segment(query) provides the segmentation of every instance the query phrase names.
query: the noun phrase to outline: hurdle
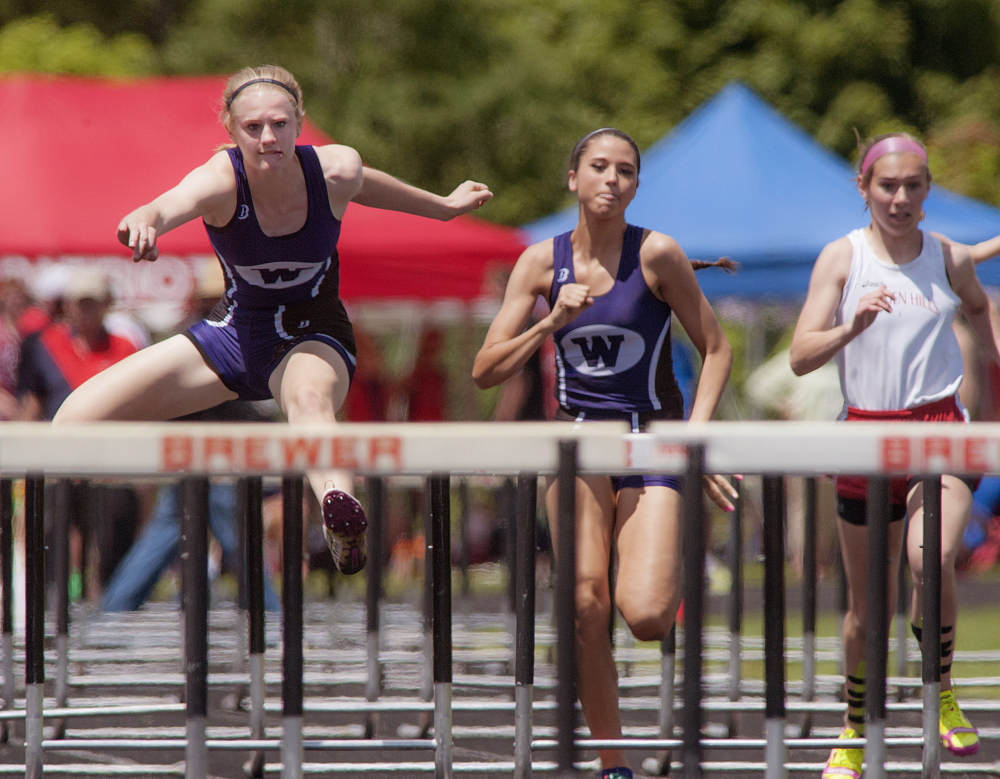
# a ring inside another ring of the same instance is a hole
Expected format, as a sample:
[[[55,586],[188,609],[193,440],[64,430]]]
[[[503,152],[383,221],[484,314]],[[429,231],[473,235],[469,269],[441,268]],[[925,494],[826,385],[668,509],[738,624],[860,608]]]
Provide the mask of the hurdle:
[[[301,553],[301,475],[306,469],[349,465],[363,475],[411,474],[431,477],[438,506],[431,506],[435,571],[447,565],[448,474],[560,473],[563,484],[571,484],[573,473],[640,472],[650,470],[688,474],[686,510],[693,512],[687,525],[697,528],[701,521],[700,472],[807,475],[832,471],[884,474],[962,472],[975,464],[985,471],[1000,470],[1000,456],[982,440],[999,440],[996,426],[970,426],[929,436],[926,426],[832,426],[821,433],[836,443],[819,452],[812,439],[817,432],[782,423],[715,423],[705,426],[670,426],[637,436],[625,435],[622,426],[595,423],[573,432],[550,425],[489,426],[490,434],[512,442],[512,451],[491,451],[481,445],[482,426],[344,426],[328,431],[223,426],[216,431],[203,424],[190,429],[173,422],[168,427],[100,425],[86,430],[11,425],[0,450],[0,473],[27,475],[29,561],[42,558],[39,542],[42,475],[183,475],[185,479],[185,520],[197,521],[204,479],[212,475],[280,474],[285,485],[286,561]],[[765,638],[765,715],[768,725],[765,739],[712,739],[701,737],[701,714],[713,707],[703,699],[701,609],[702,577],[685,576],[685,600],[694,616],[685,611],[683,739],[622,739],[620,746],[681,749],[685,777],[713,770],[752,770],[749,763],[703,764],[705,748],[763,749],[766,760],[758,765],[769,777],[804,768],[784,757],[787,749],[829,747],[833,739],[788,739],[780,722],[788,710],[805,711],[784,703],[784,636],[778,629]],[[280,745],[273,739],[208,739],[203,732],[203,647],[201,603],[185,601],[188,734],[169,746],[185,749],[186,771],[197,771],[209,749],[280,750],[284,776],[297,776],[309,772],[301,756],[306,749],[405,748],[392,740],[307,740],[302,737],[302,666],[301,577],[286,564],[285,597],[292,599],[298,578],[298,625],[286,601],[283,688],[283,734]],[[408,747],[435,751],[434,763],[409,768],[446,776],[468,769],[452,762],[450,713],[464,708],[451,700],[450,576],[435,582],[435,609],[433,709],[434,739],[406,740]],[[576,701],[563,688],[557,696],[559,727],[555,746],[538,738],[528,752],[558,748],[556,765],[533,765],[534,770],[576,771],[578,751],[613,742],[576,737]],[[44,683],[39,596],[38,564],[29,569],[29,616],[26,645],[26,686]],[[35,686],[26,692],[26,774],[40,776],[45,749],[71,749],[75,745],[41,740],[41,692]],[[885,699],[874,697],[870,712],[875,726],[859,744],[882,758],[873,775],[888,764],[885,748],[922,745],[925,751],[936,746],[936,712],[931,736],[905,740],[884,735]],[[772,484],[765,521],[770,539],[765,558],[781,556],[781,497]],[[522,701],[533,686],[533,678],[524,667],[514,674],[523,687]],[[574,646],[572,620],[563,619],[558,638]],[[870,667],[885,666],[885,648],[873,654]],[[560,673],[560,685],[574,680],[572,666]],[[518,599],[532,577],[519,575]],[[524,755],[524,722],[514,717],[522,732],[518,754]],[[143,744],[119,739],[118,744],[141,750]],[[191,528],[192,552],[198,544],[198,529]],[[545,701],[535,701],[527,711],[543,710]],[[564,503],[559,518],[574,516]],[[911,444],[905,457],[898,452],[903,442]],[[572,580],[560,571],[556,584]],[[705,564],[702,553],[690,568]],[[953,453],[974,451],[976,459]],[[925,587],[932,562],[925,566]],[[86,446],[86,462],[77,454]]]
[[[72,430],[25,426],[8,426],[0,462],[1,473],[34,473],[28,466],[37,462],[51,476],[86,475],[101,476],[185,474],[184,626],[187,732],[184,744],[188,776],[203,775],[207,747],[223,748],[205,737],[207,649],[203,543],[206,477],[213,474],[284,473],[285,560],[295,559],[295,549],[301,549],[301,473],[310,468],[351,467],[361,473],[435,473],[433,536],[436,550],[434,678],[435,774],[450,774],[450,577],[440,573],[448,553],[447,476],[441,476],[461,461],[467,472],[514,471],[526,461],[542,472],[553,467],[556,448],[550,429],[511,428],[522,441],[499,465],[483,454],[479,432],[453,429],[423,444],[404,430],[394,433],[381,426],[371,427],[366,436],[354,428],[348,437],[317,436],[316,431],[288,430],[288,438],[273,440],[274,428],[232,430],[201,425],[186,431],[175,423],[166,428],[139,425],[85,426]],[[41,740],[42,692],[33,686],[44,682],[41,640],[44,614],[42,568],[45,561],[36,535],[41,529],[41,476],[29,477],[29,595],[28,666],[39,670],[28,674],[27,773],[41,775],[43,749],[72,749],[74,744]],[[283,772],[286,776],[302,775],[302,738],[301,577],[286,564],[284,589],[283,730],[281,745]],[[619,425],[601,426],[571,436],[588,440],[584,449],[602,471],[622,461],[624,446]],[[274,745],[258,739],[244,741],[240,747],[257,750],[271,749]],[[311,743],[310,748],[351,748],[351,744]],[[74,463],[68,450],[75,446],[88,452]],[[360,748],[386,746],[368,740]],[[130,749],[141,748],[135,740],[126,742]],[[168,746],[162,740],[149,748]],[[202,597],[187,593],[201,590]]]

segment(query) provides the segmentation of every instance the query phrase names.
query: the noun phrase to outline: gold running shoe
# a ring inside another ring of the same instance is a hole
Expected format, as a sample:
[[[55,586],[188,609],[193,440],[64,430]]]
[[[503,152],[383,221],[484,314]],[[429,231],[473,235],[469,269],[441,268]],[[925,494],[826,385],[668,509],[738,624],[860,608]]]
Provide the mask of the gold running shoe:
[[[939,728],[942,745],[950,752],[957,756],[969,756],[975,754],[979,748],[979,736],[977,730],[962,712],[957,703],[953,690],[948,689],[940,693],[940,711]]]
[[[860,779],[863,767],[864,750],[860,748],[834,748],[831,753],[822,773],[822,779]],[[845,727],[840,735],[840,739],[855,739],[861,737],[853,728]]]

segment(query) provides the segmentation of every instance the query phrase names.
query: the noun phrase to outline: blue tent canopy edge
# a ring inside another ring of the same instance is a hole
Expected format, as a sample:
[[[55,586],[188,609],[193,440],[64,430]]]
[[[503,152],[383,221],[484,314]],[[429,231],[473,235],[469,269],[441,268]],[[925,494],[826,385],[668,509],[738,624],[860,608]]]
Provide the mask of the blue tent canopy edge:
[[[711,260],[727,255],[741,264],[735,276],[713,269],[699,272],[699,282],[707,296],[779,300],[804,297],[813,263],[825,244],[868,222],[851,166],[784,117],[741,82],[732,82],[691,114],[643,154],[639,189],[628,211],[629,222],[669,234],[677,240],[690,257]],[[924,228],[971,244],[1000,234],[1000,209],[934,186],[926,202]],[[574,228],[577,218],[576,205],[523,227],[533,243]],[[1000,285],[1000,262],[981,264],[978,275],[984,284]]]

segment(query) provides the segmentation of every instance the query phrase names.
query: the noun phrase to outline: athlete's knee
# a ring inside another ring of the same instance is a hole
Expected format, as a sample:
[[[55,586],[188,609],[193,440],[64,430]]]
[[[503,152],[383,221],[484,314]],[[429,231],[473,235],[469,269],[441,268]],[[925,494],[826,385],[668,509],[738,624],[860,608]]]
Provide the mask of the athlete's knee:
[[[606,588],[591,586],[586,583],[579,583],[576,592],[576,615],[577,631],[579,635],[585,636],[594,629],[603,630],[606,634],[611,612],[610,596]]]
[[[300,415],[307,417],[314,417],[333,413],[333,401],[332,392],[317,383],[309,382],[299,382],[283,394],[286,404],[286,412],[289,416]]]
[[[675,598],[668,598],[664,600],[658,599],[652,601],[648,599],[635,603],[618,603],[619,609],[634,636],[640,641],[653,641],[663,639],[668,633],[676,618],[677,609],[679,604]]]

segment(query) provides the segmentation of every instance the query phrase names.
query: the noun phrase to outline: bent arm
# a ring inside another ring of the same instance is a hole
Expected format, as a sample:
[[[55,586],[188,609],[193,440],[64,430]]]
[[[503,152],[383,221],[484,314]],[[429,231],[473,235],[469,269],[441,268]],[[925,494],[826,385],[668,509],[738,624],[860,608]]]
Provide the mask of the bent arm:
[[[861,324],[856,316],[847,322],[835,326],[834,321],[850,268],[851,256],[850,242],[845,238],[826,245],[813,267],[806,299],[795,328],[790,349],[790,361],[793,372],[799,376],[812,372],[825,364],[861,331],[855,327]]]
[[[730,374],[732,362],[732,350],[719,322],[696,280],[694,269],[680,246],[666,236],[652,233],[644,244],[644,251],[649,253],[649,265],[655,275],[657,287],[663,300],[668,303],[703,360],[689,421],[708,421],[713,418]]]
[[[447,196],[442,197],[406,183],[384,172],[370,168],[364,168],[360,191],[353,198],[354,202],[370,207],[398,211],[435,219],[446,221],[479,207],[493,197],[487,185],[467,180]]]
[[[966,245],[952,240],[946,236],[938,233],[931,233],[936,237],[940,239],[945,246],[949,246],[967,250],[976,265],[1000,254],[1000,236],[996,236],[973,245]]]
[[[644,273],[648,270],[652,275],[651,286],[671,308],[702,358],[695,396],[689,420],[693,422],[708,422],[714,417],[731,370],[732,360],[731,347],[712,309],[696,281],[693,267],[683,251],[672,238],[658,233],[650,233],[643,244],[641,258],[644,263]],[[715,504],[724,510],[733,511],[737,492],[725,477],[715,474],[705,474],[702,487]]]
[[[537,298],[551,282],[551,241],[528,247],[518,260],[509,278],[501,308],[491,325],[481,348],[476,356],[472,372],[473,379],[479,388],[484,389],[498,385],[516,374],[550,334],[560,326],[551,313],[525,331]],[[547,244],[549,248],[547,259],[544,248]]]
[[[226,152],[219,152],[206,163],[187,174],[178,185],[159,196],[149,203],[134,210],[121,220],[117,229],[117,237],[122,244],[133,250],[133,261],[156,260],[158,253],[156,242],[159,236],[195,218],[216,216],[220,223],[226,220],[221,218],[225,211],[227,197],[231,199],[235,194],[235,177]]]
[[[961,309],[973,331],[994,362],[1000,364],[1000,314],[989,299],[979,281],[975,271],[975,259],[965,246],[954,244],[945,244],[946,265],[952,288],[961,301]]]

